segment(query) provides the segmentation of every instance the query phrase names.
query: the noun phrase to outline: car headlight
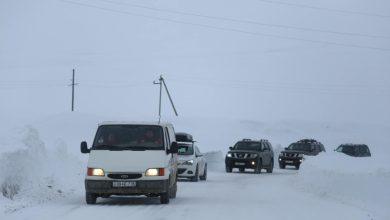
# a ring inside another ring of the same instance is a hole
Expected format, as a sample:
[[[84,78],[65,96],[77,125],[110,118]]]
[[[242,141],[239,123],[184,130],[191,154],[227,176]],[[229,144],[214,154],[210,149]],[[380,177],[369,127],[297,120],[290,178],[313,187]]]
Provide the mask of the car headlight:
[[[304,154],[298,154],[298,157],[302,157],[303,159]]]
[[[226,156],[230,158],[232,157],[232,154],[231,153],[227,153],[227,155]]]
[[[194,161],[193,160],[189,160],[182,163],[184,165],[193,165]]]
[[[147,169],[145,173],[145,176],[164,176],[164,168],[149,168],[151,169]]]
[[[88,168],[87,171],[87,175],[90,176],[104,176],[105,174],[104,170],[100,168]]]
[[[249,157],[252,158],[256,158],[257,156],[257,154],[250,154]]]

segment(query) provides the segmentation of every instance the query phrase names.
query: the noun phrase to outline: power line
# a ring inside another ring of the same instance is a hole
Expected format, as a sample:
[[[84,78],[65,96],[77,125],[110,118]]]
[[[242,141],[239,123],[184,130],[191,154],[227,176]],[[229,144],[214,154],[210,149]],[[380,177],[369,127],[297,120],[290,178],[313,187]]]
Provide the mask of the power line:
[[[257,36],[269,37],[274,38],[285,39],[290,40],[307,42],[319,44],[324,44],[336,46],[353,48],[364,49],[376,50],[378,51],[389,52],[390,48],[386,48],[374,47],[362,45],[348,44],[329,41],[315,40],[302,38],[285,36],[281,35],[254,32],[242,30],[231,28],[227,28],[210,25],[196,23],[180,21],[172,19],[146,15],[125,11],[114,9],[102,7],[94,5],[77,2],[66,0],[60,0],[67,3],[101,10],[133,16],[142,17],[150,19],[164,21],[168,22],[188,25],[201,27],[211,29],[240,33]]]
[[[272,4],[276,4],[289,6],[296,7],[312,9],[319,10],[329,11],[347,14],[359,15],[363,16],[376,17],[386,18],[390,18],[390,15],[384,15],[372,13],[356,11],[339,9],[330,8],[314,6],[310,5],[294,3],[280,1],[268,0],[258,0],[256,1],[264,2]]]
[[[147,9],[150,10],[162,12],[167,12],[173,14],[177,14],[181,15],[192,16],[210,19],[226,21],[240,23],[248,24],[257,25],[276,28],[280,28],[296,30],[302,31],[315,32],[333,34],[351,36],[364,37],[368,38],[383,39],[390,39],[390,36],[385,36],[365,34],[359,33],[345,32],[329,30],[318,29],[314,28],[310,28],[295,26],[276,24],[267,23],[255,21],[230,18],[200,14],[184,12],[175,10],[163,9],[135,4],[120,2],[109,0],[101,0],[99,1],[120,5],[137,8]]]
[[[332,95],[330,94],[351,95],[371,95],[388,97],[390,93],[389,87],[380,89],[376,87],[375,88],[363,87],[348,88],[348,86],[344,87],[333,87],[314,85],[305,84],[300,85],[288,84],[271,84],[255,82],[247,82],[239,81],[235,82],[223,81],[209,81],[211,80],[200,81],[173,79],[172,82],[178,82],[181,84],[185,84],[194,86],[195,85],[211,86],[215,90],[218,86],[219,88],[223,87],[231,89],[252,89],[265,91],[272,92],[279,92],[284,93],[289,92],[309,94],[325,94]]]

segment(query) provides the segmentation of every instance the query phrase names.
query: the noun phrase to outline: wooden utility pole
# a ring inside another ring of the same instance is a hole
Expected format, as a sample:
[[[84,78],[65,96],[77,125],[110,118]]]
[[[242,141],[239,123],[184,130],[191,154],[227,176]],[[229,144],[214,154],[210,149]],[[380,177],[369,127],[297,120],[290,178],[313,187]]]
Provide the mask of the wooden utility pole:
[[[75,85],[79,85],[75,83],[75,69],[73,69],[72,74],[73,72],[72,77],[72,84],[69,86],[72,86],[72,98],[71,109],[72,113],[74,110],[74,95],[75,97],[74,93],[74,89]]]
[[[162,91],[162,90],[163,85],[170,101],[172,107],[174,111],[176,116],[178,116],[178,114],[175,107],[173,103],[173,101],[171,97],[167,87],[164,79],[161,74],[159,81],[159,82],[154,81],[153,83],[159,85],[160,87],[159,104],[159,124],[161,120],[161,107]]]

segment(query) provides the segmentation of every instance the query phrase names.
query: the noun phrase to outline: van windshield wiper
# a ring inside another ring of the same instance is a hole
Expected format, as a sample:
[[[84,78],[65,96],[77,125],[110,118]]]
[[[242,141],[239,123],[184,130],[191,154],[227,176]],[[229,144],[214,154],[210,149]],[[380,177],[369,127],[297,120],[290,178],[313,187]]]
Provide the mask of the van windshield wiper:
[[[124,150],[122,146],[108,145],[104,145],[104,144],[102,145],[97,145],[93,146],[93,149],[96,150],[114,150],[119,151]]]
[[[106,145],[102,144],[104,145],[97,145],[93,146],[92,150],[102,150],[119,151],[129,150],[132,151],[142,151],[149,150],[153,150],[156,148],[145,146],[130,146],[132,145],[126,146],[120,146],[110,145]]]
[[[144,151],[148,148],[141,146],[127,146],[123,148],[126,150],[139,151]]]

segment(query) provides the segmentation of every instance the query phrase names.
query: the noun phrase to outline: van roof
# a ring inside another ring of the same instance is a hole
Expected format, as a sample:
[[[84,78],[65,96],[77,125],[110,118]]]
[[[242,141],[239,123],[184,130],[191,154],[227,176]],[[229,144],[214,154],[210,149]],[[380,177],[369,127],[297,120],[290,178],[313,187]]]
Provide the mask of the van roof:
[[[145,122],[127,121],[105,121],[100,123],[99,122],[99,126],[104,125],[150,125],[165,126],[169,126],[173,127],[174,126],[170,123],[164,122],[160,123],[156,122]]]

